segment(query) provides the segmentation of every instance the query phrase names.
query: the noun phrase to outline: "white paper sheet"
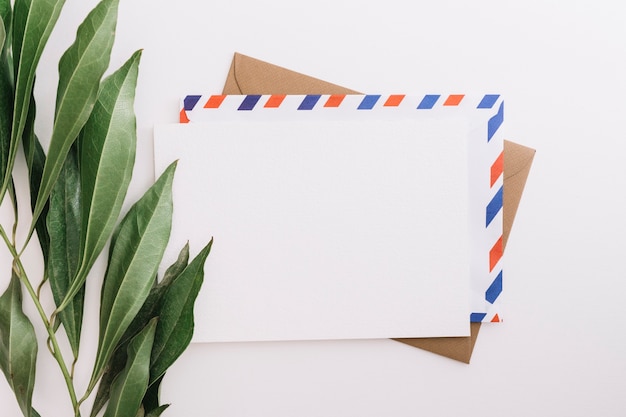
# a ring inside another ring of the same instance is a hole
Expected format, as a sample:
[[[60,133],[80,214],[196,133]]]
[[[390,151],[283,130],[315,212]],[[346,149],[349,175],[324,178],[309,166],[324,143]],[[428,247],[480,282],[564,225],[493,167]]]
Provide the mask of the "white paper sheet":
[[[174,159],[180,159],[174,183],[174,217],[172,237],[165,259],[171,261],[188,238],[196,252],[213,235],[216,241],[207,262],[205,280],[196,309],[195,342],[455,336],[469,336],[469,240],[468,235],[467,124],[457,119],[438,120],[426,117],[418,120],[368,121],[223,122],[157,126],[155,130],[155,169],[158,174]]]

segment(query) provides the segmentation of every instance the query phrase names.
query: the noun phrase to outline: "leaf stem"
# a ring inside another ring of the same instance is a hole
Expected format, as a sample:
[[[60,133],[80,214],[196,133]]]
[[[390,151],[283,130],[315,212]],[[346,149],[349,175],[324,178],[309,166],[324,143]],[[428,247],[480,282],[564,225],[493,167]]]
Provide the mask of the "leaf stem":
[[[37,297],[39,298],[43,287],[47,281],[48,279],[48,275],[47,270],[44,270],[43,278],[42,279],[37,288]]]
[[[75,367],[78,360],[78,357],[76,356],[75,355],[71,365],[71,369],[70,374],[73,379],[75,372]]]
[[[80,417],[80,411],[74,386],[72,377],[69,372],[64,359],[61,353],[55,333],[53,328],[47,317],[38,297],[27,276],[25,269],[15,248],[11,243],[2,225],[0,225],[0,235],[5,242],[14,259],[13,264],[13,270],[27,290],[37,310],[49,336],[49,341],[52,345],[51,353],[57,362],[63,375],[75,413],[75,417]]]
[[[92,380],[90,383],[81,399],[78,401],[78,405],[80,408],[80,406],[91,394],[97,383],[100,379],[102,377],[102,373],[96,378],[92,378]]]
[[[14,214],[14,218],[12,230],[12,238],[13,246],[16,246],[16,236],[19,218],[19,214],[18,207],[17,198],[13,181],[12,180],[9,190],[9,194],[12,204]]]

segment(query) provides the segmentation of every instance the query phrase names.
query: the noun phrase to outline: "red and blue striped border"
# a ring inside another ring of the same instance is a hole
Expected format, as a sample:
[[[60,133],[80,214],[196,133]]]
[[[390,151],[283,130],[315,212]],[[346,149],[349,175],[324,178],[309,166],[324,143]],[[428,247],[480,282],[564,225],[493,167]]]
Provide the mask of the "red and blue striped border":
[[[503,211],[503,201],[504,189],[503,185],[498,186],[498,180],[503,177],[504,169],[504,153],[502,150],[491,165],[490,170],[489,184],[491,192],[491,199],[487,204],[485,210],[485,227],[488,228],[497,215]],[[495,276],[485,292],[485,300],[490,304],[494,304],[501,295],[503,288],[503,272],[501,262],[503,255],[503,237],[501,232],[489,250],[488,259],[489,273]],[[486,134],[486,141],[489,143],[501,127],[504,119],[504,102],[500,101],[500,105],[496,105],[499,99],[499,95],[485,95],[477,107],[479,109],[492,109],[497,106],[496,114],[488,119]],[[475,313],[471,314],[470,318],[472,322],[497,322],[502,321],[497,313],[488,317],[487,313]]]
[[[199,107],[209,109],[219,109],[227,96],[223,95],[212,95],[207,98],[201,95],[188,95],[183,100],[183,105],[180,111],[180,123],[188,123],[190,120],[187,113]],[[239,111],[251,111],[257,108],[280,108],[286,95],[247,95],[241,96],[241,101],[237,109]],[[297,109],[301,111],[312,110],[319,107],[330,108],[339,108],[347,95],[335,94],[333,95],[304,95]],[[376,95],[364,95],[356,110],[373,110],[376,106],[389,107],[399,107],[407,95],[393,94],[388,96]],[[416,108],[422,110],[432,109],[439,103],[448,107],[458,106],[466,96],[462,94],[449,94],[443,100],[441,95],[429,94],[424,96]]]
[[[484,94],[477,103],[466,103],[468,97],[463,94],[424,94],[414,108],[418,110],[427,110],[443,107],[455,108],[463,104],[480,111],[490,111],[492,116],[488,118],[484,139],[489,145],[504,122],[504,104],[499,94]],[[500,180],[503,176],[504,164],[504,153],[499,151],[490,168],[489,183],[491,199],[485,204],[485,228],[489,228],[492,223],[503,210],[503,200],[504,188]],[[502,292],[502,270],[503,242],[501,232],[493,243],[485,260],[490,274],[493,278],[484,295],[485,301],[491,305],[495,304]],[[277,94],[273,95],[249,95],[237,96],[236,111],[246,112],[261,108],[266,109],[278,109],[285,105],[286,95]],[[228,96],[224,95],[189,95],[184,98],[180,114],[180,123],[190,123],[187,113],[199,108],[210,109],[220,109]],[[295,110],[308,111],[323,107],[328,109],[346,107],[346,95],[339,94],[327,95],[303,94]],[[406,104],[406,95],[391,94],[389,95],[362,95],[354,109],[366,111],[381,107],[386,108],[400,107]],[[497,313],[474,312],[469,315],[472,322],[497,322],[502,321]],[[502,146],[500,141],[492,146]],[[352,100],[350,105],[355,105]]]

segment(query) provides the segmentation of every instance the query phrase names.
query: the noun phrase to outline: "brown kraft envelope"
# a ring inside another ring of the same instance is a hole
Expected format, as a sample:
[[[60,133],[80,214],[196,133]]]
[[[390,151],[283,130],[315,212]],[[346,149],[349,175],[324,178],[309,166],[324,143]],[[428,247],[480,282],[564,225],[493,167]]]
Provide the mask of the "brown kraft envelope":
[[[360,94],[359,92],[336,85],[241,54],[235,52],[222,94],[235,95],[263,94]],[[503,241],[505,248],[534,156],[536,150],[508,141],[504,140],[504,177],[503,224]],[[444,356],[468,364],[482,323],[471,323],[471,336],[467,337],[419,338],[406,338],[394,340]]]

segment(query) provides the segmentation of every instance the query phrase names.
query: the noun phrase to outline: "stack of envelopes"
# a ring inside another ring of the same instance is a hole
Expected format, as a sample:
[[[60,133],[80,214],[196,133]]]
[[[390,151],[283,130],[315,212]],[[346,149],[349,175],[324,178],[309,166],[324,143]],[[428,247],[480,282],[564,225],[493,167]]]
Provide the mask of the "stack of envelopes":
[[[389,338],[468,363],[482,322],[502,321],[503,254],[535,151],[507,140],[504,98],[497,94],[468,94],[453,92],[418,94],[363,94],[236,53],[222,94],[188,95],[181,104],[180,124],[155,127],[155,169],[158,174],[175,158],[179,160],[174,187],[174,220],[170,258],[185,239],[198,246],[214,235],[215,244],[205,269],[207,276],[197,304],[195,342]]]

